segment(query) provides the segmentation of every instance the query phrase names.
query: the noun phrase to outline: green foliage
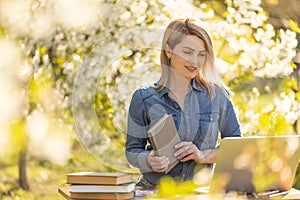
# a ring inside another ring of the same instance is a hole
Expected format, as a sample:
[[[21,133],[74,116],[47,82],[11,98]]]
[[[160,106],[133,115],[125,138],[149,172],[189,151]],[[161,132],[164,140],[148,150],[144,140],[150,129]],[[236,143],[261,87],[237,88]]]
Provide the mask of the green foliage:
[[[194,189],[198,186],[191,180],[192,181],[179,181],[179,182],[175,180],[170,177],[164,177],[166,178],[162,178],[160,183],[158,187],[158,191],[159,191],[154,197],[164,198],[168,197],[169,198],[183,198],[184,196],[196,194]]]
[[[1,23],[0,25],[0,38],[2,38],[6,35],[6,31],[4,27],[1,26]]]
[[[271,122],[271,118],[270,114],[266,113],[265,113],[261,115],[259,119],[259,124],[262,129],[271,127],[270,122]]]
[[[300,161],[299,159],[299,163],[296,173],[295,180],[293,186],[295,188],[299,190],[300,190]]]
[[[270,136],[281,135],[289,131],[290,127],[288,123],[286,121],[285,117],[278,113],[275,115],[273,112],[272,114],[268,113],[263,113],[259,118],[259,127],[263,130],[267,130],[269,131],[265,134]]]
[[[100,124],[102,129],[105,130],[109,130],[106,132],[110,132],[110,134],[118,133],[117,132],[117,131],[114,127],[113,123],[112,122],[112,117],[115,111],[112,109],[110,101],[106,94],[101,93],[97,93],[95,96],[95,105],[94,103],[96,113],[98,117],[99,123]],[[116,135],[112,137],[117,137]]]
[[[28,97],[31,103],[36,105],[37,104],[43,104],[45,98],[53,88],[53,80],[50,73],[49,73],[47,69],[43,69],[46,70],[41,72],[43,73],[38,74],[34,77],[31,78],[28,85]],[[35,108],[31,109],[34,110],[34,109]]]
[[[299,34],[300,34],[300,29],[296,21],[292,20],[289,20],[289,24],[291,29],[295,32]]]
[[[20,152],[25,151],[28,147],[28,138],[27,133],[25,130],[25,123],[24,119],[16,119],[16,121],[11,123],[10,128],[11,129],[10,132],[11,132],[9,140],[10,145],[13,147],[4,158],[2,158],[3,161],[12,160],[16,162],[17,162],[18,158]]]

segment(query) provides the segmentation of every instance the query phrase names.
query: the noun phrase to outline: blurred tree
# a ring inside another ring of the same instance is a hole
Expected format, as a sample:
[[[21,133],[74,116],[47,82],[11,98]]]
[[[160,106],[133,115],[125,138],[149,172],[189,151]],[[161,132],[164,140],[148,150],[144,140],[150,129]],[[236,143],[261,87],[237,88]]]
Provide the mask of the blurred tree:
[[[295,32],[288,29],[276,29],[268,21],[268,14],[262,9],[260,1],[237,0],[228,0],[222,5],[218,1],[164,0],[145,1],[91,0],[58,1],[32,0],[19,1],[15,0],[0,0],[0,53],[1,57],[0,61],[2,98],[0,124],[5,127],[0,144],[0,155],[20,153],[20,180],[24,189],[28,188],[26,182],[26,160],[28,154],[59,163],[65,163],[69,158],[70,138],[75,139],[74,131],[76,127],[77,136],[82,144],[103,163],[116,170],[132,171],[123,154],[124,148],[127,109],[132,92],[141,85],[152,83],[159,78],[159,64],[160,42],[163,30],[172,18],[192,17],[200,20],[210,31],[213,37],[217,54],[217,64],[224,81],[238,94],[234,98],[238,110],[243,132],[249,135],[260,134],[275,135],[287,130],[299,117],[299,93],[296,89],[295,79],[289,77],[295,66],[291,61],[296,54],[297,41]],[[262,86],[253,85],[261,80],[274,80],[279,80],[274,88],[268,81]],[[14,139],[22,147],[22,151],[9,148]],[[266,93],[271,96],[263,106],[258,100]],[[14,129],[15,121],[22,121],[22,125]]]

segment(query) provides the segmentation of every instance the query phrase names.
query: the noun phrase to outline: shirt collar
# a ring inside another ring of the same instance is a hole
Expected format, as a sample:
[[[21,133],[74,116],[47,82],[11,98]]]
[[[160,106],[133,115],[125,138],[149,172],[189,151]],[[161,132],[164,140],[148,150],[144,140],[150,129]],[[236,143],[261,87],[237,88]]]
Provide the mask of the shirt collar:
[[[202,85],[197,82],[195,78],[193,80],[192,78],[192,83],[191,84],[193,89],[199,91],[204,91],[205,89]]]
[[[202,85],[197,82],[196,79],[192,79],[192,84],[191,82],[192,89],[199,91],[204,91],[205,89]],[[168,93],[169,91],[170,90],[166,87],[165,87],[160,91],[159,92],[160,97]],[[158,82],[153,85],[157,86],[158,84]]]

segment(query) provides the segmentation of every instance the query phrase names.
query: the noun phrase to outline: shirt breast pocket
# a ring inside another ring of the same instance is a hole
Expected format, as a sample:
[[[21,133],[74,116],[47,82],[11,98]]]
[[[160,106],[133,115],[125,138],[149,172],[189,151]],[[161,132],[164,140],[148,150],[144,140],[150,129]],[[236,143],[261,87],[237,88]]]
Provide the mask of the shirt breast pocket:
[[[199,129],[198,136],[199,140],[197,145],[199,149],[203,149],[214,148],[217,142],[218,136],[218,127],[219,113],[215,112],[211,112],[213,113],[200,113],[198,116],[198,120],[199,124],[198,131]]]

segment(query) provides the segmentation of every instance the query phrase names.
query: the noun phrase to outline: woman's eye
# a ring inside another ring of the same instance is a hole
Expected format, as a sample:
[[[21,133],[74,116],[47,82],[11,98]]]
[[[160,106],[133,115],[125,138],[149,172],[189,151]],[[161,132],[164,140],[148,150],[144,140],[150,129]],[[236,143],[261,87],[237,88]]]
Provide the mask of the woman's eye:
[[[188,51],[184,51],[185,54],[192,54],[194,52]]]
[[[205,57],[205,53],[201,53],[197,55],[199,55],[199,57]]]

